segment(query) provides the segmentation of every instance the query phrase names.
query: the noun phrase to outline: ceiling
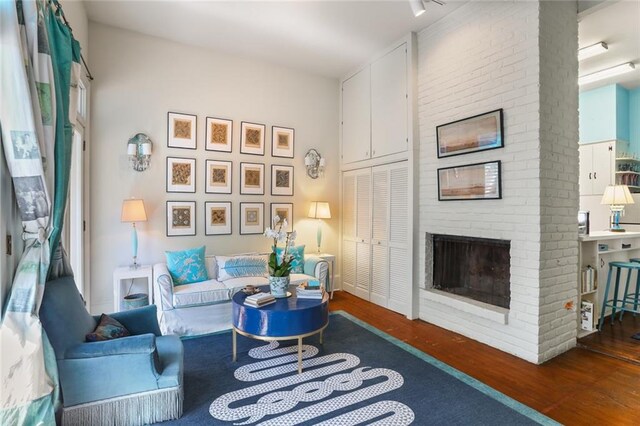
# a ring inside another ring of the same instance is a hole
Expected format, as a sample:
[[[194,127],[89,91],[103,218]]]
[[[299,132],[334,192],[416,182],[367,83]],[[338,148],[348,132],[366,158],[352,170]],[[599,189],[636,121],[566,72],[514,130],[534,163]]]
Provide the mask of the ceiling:
[[[580,61],[579,74],[586,75],[604,69],[627,62],[632,62],[636,65],[636,69],[629,73],[581,86],[580,90],[588,90],[614,83],[618,83],[629,89],[640,87],[640,0],[624,0],[601,2],[596,6],[582,13],[579,25],[579,47],[585,47],[604,40],[608,45],[608,51],[597,56]]]
[[[209,48],[239,56],[256,58],[330,77],[342,77],[409,32],[421,30],[462,5],[465,1],[448,0],[444,6],[428,2],[426,13],[417,18],[413,16],[408,0],[382,1],[303,1],[156,1],[84,0],[90,20],[191,45]]]

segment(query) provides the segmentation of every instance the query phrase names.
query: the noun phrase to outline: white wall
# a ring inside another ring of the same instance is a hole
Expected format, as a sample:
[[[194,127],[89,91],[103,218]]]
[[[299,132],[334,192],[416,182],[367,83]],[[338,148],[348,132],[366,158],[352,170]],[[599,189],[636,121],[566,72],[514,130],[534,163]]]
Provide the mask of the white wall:
[[[4,307],[13,278],[14,272],[23,250],[23,245],[21,237],[22,227],[13,191],[11,178],[6,167],[4,152],[0,156],[0,203],[2,215],[0,217],[0,307]],[[88,58],[88,19],[82,2],[77,0],[63,1],[63,10],[73,30],[74,37],[80,42],[84,57]],[[12,255],[7,255],[6,238],[7,234],[12,236]]]
[[[299,231],[299,242],[307,245],[307,251],[315,251],[316,222],[306,218],[309,201],[318,199],[330,201],[334,218],[338,216],[338,81],[262,62],[225,55],[91,22],[90,26],[91,66],[95,79],[92,85],[91,172],[91,292],[92,312],[112,311],[112,273],[115,267],[130,264],[130,224],[119,223],[122,200],[135,195],[144,199],[149,220],[138,225],[140,243],[139,262],[147,264],[163,260],[165,251],[206,245],[208,254],[226,254],[269,249],[269,241],[261,235],[239,236],[239,202],[265,202],[265,215],[268,222],[270,202],[294,202],[294,227]],[[295,166],[294,197],[270,196],[270,172],[266,173],[265,196],[239,196],[239,165],[240,161],[266,163],[266,171],[270,171],[270,164],[291,164]],[[198,149],[194,151],[166,148],[168,110],[198,115]],[[165,237],[165,204],[166,200],[196,200],[196,237]],[[165,193],[165,164],[167,155],[196,158],[196,194]],[[205,116],[227,117],[234,120],[233,153],[227,154],[204,151]],[[204,194],[204,159],[225,159],[233,161],[233,195]],[[232,201],[233,236],[204,236],[204,201]],[[265,157],[239,154],[240,124],[242,120],[267,124],[267,148]],[[127,163],[126,141],[137,132],[147,133],[155,144],[150,168],[142,173],[133,171]],[[270,157],[270,137],[272,124],[295,128],[295,159]],[[303,156],[309,148],[316,148],[327,160],[326,177],[315,180],[306,176]],[[323,250],[336,253],[338,220],[325,220]]]
[[[420,251],[417,261],[425,265],[425,232],[511,240],[511,304],[506,323],[440,304],[427,290],[420,290],[420,318],[478,340],[533,362],[543,362],[540,328],[541,315],[551,312],[555,315],[560,304],[554,297],[550,305],[540,297],[542,280],[549,277],[548,264],[540,265],[546,258],[541,239],[550,239],[553,228],[547,225],[547,217],[558,214],[563,226],[556,228],[562,232],[577,221],[577,94],[566,88],[577,75],[577,61],[566,66],[561,58],[552,61],[562,66],[557,76],[549,75],[547,60],[551,60],[550,47],[557,48],[560,56],[577,47],[577,18],[563,11],[561,17],[568,30],[558,33],[558,46],[550,46],[548,39],[555,27],[541,22],[549,19],[538,2],[470,2],[421,32],[418,37],[419,57],[420,189]],[[442,159],[436,159],[435,126],[499,108],[504,108],[504,149]],[[502,160],[502,200],[437,202],[437,168],[494,160]],[[575,179],[575,191],[556,211],[549,208],[555,198],[567,197],[567,187],[562,193],[551,191],[553,186],[548,179],[541,181],[540,177],[553,178],[540,168],[543,157],[566,165],[566,175],[575,171],[575,176],[562,175],[568,188]],[[556,124],[541,113],[542,106],[554,102],[564,108],[563,99],[547,99],[549,84],[562,95],[575,96],[575,108],[571,117],[572,99],[565,117],[576,129],[560,127],[556,135]],[[577,261],[577,236],[574,232],[560,235],[570,237],[566,262]],[[553,139],[562,141],[557,151],[551,146]],[[423,271],[419,284],[430,286]],[[569,299],[576,297],[575,288],[573,293],[562,293]],[[541,81],[540,69],[550,82]],[[575,148],[566,141],[574,136]],[[568,315],[563,311],[560,316],[564,319]],[[572,338],[575,344],[575,325]],[[566,219],[570,213],[574,220]]]

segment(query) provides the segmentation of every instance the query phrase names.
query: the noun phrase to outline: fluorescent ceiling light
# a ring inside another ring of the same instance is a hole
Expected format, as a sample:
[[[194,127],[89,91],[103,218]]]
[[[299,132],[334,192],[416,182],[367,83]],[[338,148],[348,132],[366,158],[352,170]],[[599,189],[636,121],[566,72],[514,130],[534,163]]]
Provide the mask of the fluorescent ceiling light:
[[[579,77],[578,81],[579,85],[582,85],[590,83],[629,72],[633,71],[635,69],[635,65],[630,62],[599,71],[583,76]]]
[[[604,42],[601,42],[579,49],[578,53],[578,57],[579,61],[592,57],[605,52],[608,50],[608,45]]]
[[[417,17],[423,14],[426,10],[426,9],[422,0],[409,0],[410,5],[412,10],[415,17]]]

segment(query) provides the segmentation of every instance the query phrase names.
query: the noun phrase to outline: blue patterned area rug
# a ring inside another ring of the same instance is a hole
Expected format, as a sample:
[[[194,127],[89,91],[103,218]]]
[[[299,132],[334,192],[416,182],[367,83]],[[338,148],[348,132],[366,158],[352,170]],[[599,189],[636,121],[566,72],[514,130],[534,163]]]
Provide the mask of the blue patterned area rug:
[[[266,343],[238,336],[238,362],[232,362],[231,331],[185,340],[185,392],[184,413],[182,419],[162,424],[193,425],[223,424],[276,425],[311,424],[332,425],[378,424],[383,425],[433,424],[460,425],[527,425],[531,424],[558,425],[553,420],[422,352],[343,312],[333,312],[322,345],[317,335],[304,339],[304,371],[297,375],[297,348],[292,342]]]

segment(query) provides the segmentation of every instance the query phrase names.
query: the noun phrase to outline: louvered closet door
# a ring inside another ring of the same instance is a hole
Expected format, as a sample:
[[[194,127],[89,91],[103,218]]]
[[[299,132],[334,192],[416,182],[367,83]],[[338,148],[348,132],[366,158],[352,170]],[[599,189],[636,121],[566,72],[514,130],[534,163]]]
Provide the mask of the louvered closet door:
[[[368,168],[357,171],[356,180],[356,286],[356,290],[355,294],[359,297],[369,300],[371,269],[371,253],[370,249],[371,231],[371,169]]]
[[[388,306],[389,284],[388,237],[389,209],[389,166],[380,166],[372,168],[372,224],[371,233],[372,237],[371,244],[371,284],[370,301],[384,307]]]
[[[409,233],[410,226],[409,221],[409,188],[408,165],[405,161],[391,166],[389,173],[389,190],[390,195],[389,212],[389,295],[388,308],[397,312],[405,314],[409,313],[408,296],[412,289],[411,276],[412,278],[411,263],[409,256],[409,247],[411,240]]]
[[[342,280],[342,288],[346,291],[355,294],[356,282],[356,183],[356,174],[353,172],[347,172],[343,174],[342,186],[342,232],[343,236],[342,249],[342,266],[341,270]]]

